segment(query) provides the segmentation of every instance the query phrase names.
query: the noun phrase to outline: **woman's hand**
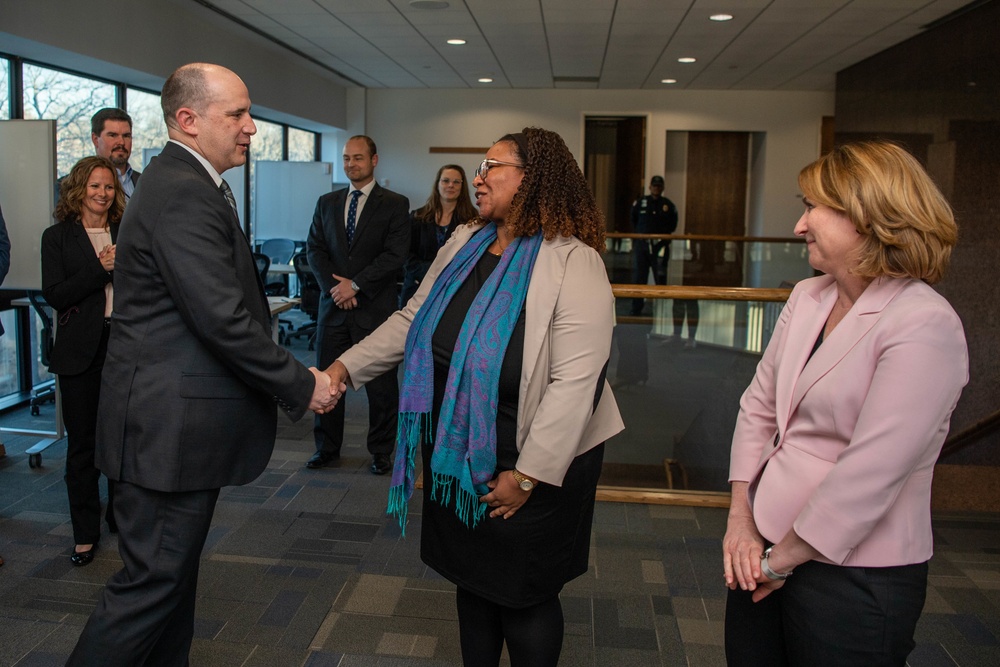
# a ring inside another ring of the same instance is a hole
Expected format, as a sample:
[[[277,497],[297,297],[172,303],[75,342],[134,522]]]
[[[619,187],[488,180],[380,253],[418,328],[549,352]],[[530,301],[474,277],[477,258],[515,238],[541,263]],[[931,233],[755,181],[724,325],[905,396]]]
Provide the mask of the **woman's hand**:
[[[760,560],[764,550],[764,540],[757,529],[752,516],[735,516],[731,513],[728,520],[727,530],[723,540],[724,574],[727,587],[734,591],[737,585],[743,590],[754,591],[763,576],[760,566]]]
[[[782,579],[772,580],[761,574],[761,580],[758,581],[759,584],[752,594],[752,601],[755,603],[759,602],[770,594],[783,586],[786,580]]]
[[[116,251],[116,245],[108,245],[99,253],[99,259],[104,270],[110,272],[114,270]]]
[[[727,587],[733,591],[738,584],[742,590],[755,590],[762,575],[760,560],[764,550],[764,540],[757,528],[747,498],[747,482],[733,482],[730,509],[726,533],[723,540],[724,574]]]
[[[523,491],[513,476],[512,471],[502,471],[495,479],[488,481],[487,486],[491,489],[490,493],[480,497],[480,502],[487,503],[491,510],[489,516],[493,518],[501,516],[505,519],[511,518],[524,503],[529,499],[532,491]]]

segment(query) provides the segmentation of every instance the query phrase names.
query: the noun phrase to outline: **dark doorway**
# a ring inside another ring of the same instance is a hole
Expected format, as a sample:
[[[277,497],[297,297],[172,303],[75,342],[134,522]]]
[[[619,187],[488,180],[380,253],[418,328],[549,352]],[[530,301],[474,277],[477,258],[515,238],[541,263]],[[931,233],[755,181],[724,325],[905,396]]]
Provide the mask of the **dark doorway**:
[[[606,215],[608,232],[632,232],[630,220],[631,205],[643,192],[643,169],[645,161],[645,117],[587,117],[585,121],[584,171],[599,206]]]

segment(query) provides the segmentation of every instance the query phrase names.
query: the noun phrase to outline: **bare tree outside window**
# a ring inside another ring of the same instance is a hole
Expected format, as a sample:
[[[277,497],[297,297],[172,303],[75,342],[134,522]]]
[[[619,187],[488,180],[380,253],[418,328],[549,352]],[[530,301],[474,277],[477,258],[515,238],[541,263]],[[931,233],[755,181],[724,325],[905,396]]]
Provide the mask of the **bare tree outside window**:
[[[315,161],[316,133],[289,127],[288,132],[288,161]]]
[[[146,92],[137,89],[129,88],[127,92],[127,111],[133,120],[133,139],[132,154],[129,162],[133,169],[141,171],[144,165],[143,149],[153,149],[158,152],[168,141],[167,129],[160,104],[160,95]]]
[[[279,161],[283,160],[283,130],[282,125],[254,118],[257,129],[257,133],[252,137],[249,164],[250,194],[251,208],[253,208],[256,196],[255,187],[255,169],[257,160]]]
[[[22,66],[24,119],[51,119],[56,121],[57,137],[57,171],[60,176],[67,174],[75,163],[84,156],[93,155],[94,149],[91,139],[90,117],[100,108],[116,106],[116,87],[110,84],[26,63]]]
[[[10,119],[10,86],[9,82],[10,74],[10,62],[8,59],[0,58],[0,120],[5,120]]]

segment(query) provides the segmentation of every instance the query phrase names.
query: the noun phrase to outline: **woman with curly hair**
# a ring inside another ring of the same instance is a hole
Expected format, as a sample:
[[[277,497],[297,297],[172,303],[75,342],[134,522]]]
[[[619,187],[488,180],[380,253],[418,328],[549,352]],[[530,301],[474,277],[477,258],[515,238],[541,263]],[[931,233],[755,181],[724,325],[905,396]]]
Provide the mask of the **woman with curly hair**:
[[[438,170],[431,194],[424,206],[410,213],[411,245],[409,254],[404,265],[404,278],[398,306],[403,307],[416,291],[438,251],[448,239],[459,224],[467,222],[476,217],[476,211],[469,196],[465,171],[460,165],[446,164]]]
[[[57,336],[50,355],[49,371],[57,375],[67,436],[66,481],[75,547],[69,558],[74,566],[85,566],[93,560],[100,534],[100,473],[95,464],[96,425],[102,371],[106,354],[112,308],[112,285],[118,229],[125,205],[125,195],[112,163],[103,157],[87,157],[78,162],[60,184],[60,195],[54,215],[58,223],[44,230],[41,242],[42,294],[56,312]],[[113,511],[113,484],[109,479],[109,498],[105,517],[110,531],[117,531]]]
[[[434,261],[415,296],[376,331],[337,360],[327,372],[355,388],[404,360],[397,453],[388,507],[405,528],[407,503],[414,489],[416,451],[422,449],[424,483],[421,540],[421,559],[456,585],[462,658],[466,666],[497,666],[505,642],[513,667],[557,665],[562,644],[563,618],[558,594],[566,582],[586,572],[596,487],[601,470],[605,440],[624,428],[605,376],[613,327],[613,295],[600,254],[604,246],[605,221],[573,156],[557,133],[528,127],[521,132],[504,136],[489,149],[473,180],[480,219],[458,228]]]

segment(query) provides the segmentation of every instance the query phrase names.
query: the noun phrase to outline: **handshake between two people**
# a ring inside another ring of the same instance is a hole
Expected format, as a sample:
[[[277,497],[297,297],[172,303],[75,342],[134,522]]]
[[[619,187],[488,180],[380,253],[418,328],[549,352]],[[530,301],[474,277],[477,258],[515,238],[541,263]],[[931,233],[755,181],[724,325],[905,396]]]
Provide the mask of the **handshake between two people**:
[[[315,379],[315,384],[309,409],[318,414],[325,414],[332,411],[346,391],[349,375],[345,366],[338,359],[325,371],[321,371],[314,367],[309,368]]]

